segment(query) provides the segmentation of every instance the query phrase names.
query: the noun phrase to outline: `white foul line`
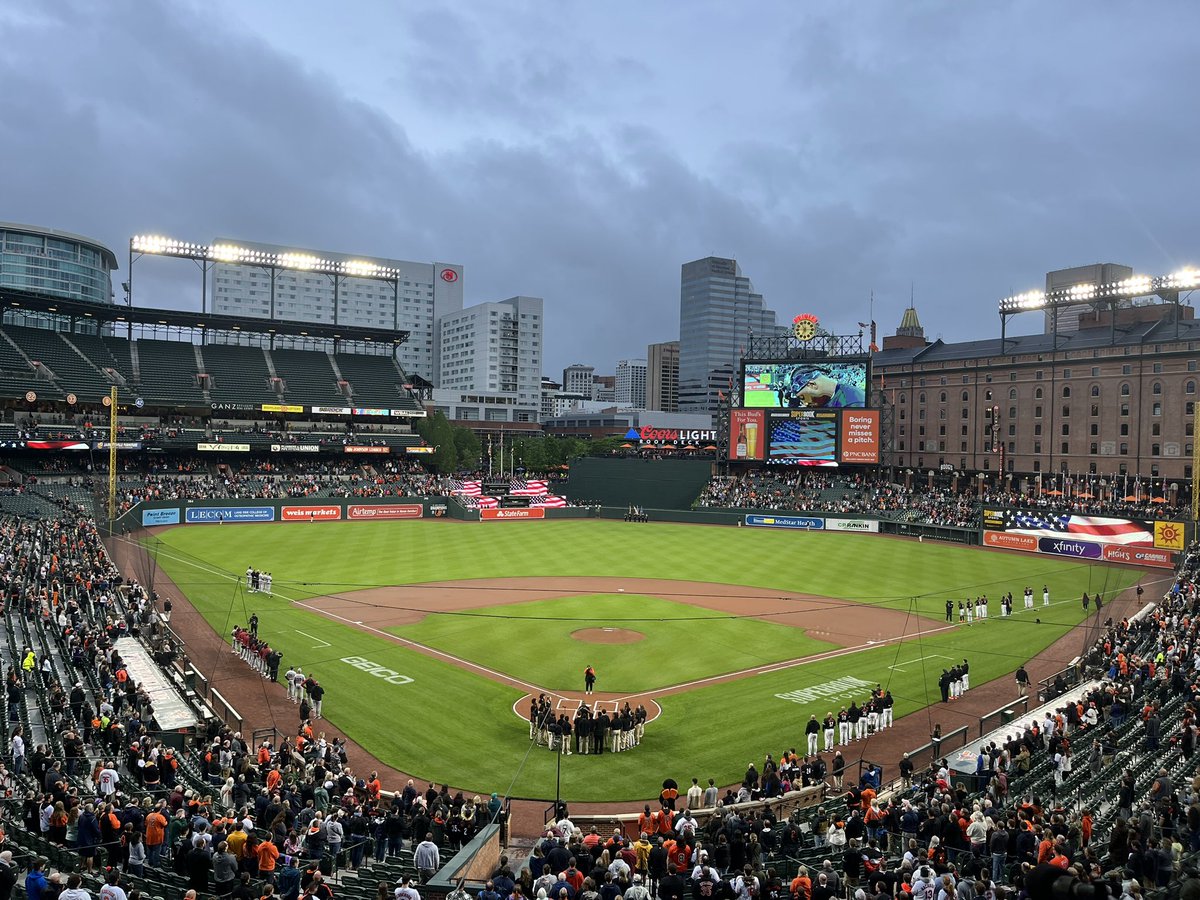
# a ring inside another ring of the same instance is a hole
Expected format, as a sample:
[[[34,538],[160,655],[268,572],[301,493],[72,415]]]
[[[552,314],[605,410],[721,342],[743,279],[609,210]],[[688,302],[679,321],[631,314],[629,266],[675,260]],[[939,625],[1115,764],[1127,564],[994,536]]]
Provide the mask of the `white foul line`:
[[[331,646],[330,642],[322,641],[321,639],[295,628],[295,632],[310,638],[312,640],[318,642],[310,649],[320,649]]]

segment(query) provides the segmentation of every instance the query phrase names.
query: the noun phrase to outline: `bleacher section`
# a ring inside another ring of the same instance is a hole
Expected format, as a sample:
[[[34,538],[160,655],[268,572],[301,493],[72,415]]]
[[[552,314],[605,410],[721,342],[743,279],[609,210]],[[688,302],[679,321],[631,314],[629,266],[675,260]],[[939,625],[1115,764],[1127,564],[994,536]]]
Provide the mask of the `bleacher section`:
[[[270,352],[277,375],[283,379],[285,402],[303,405],[349,406],[348,398],[338,388],[336,374],[330,363],[329,355],[323,352],[277,349]]]
[[[60,334],[48,330],[11,325],[5,325],[2,331],[22,348],[31,361],[44,365],[53,373],[56,385],[62,393],[74,393],[82,402],[97,402],[109,393],[113,384],[94,366],[71,347]],[[38,380],[39,387],[32,388],[41,392],[50,382]]]
[[[195,352],[191,342],[138,339],[136,343],[139,365],[138,391],[148,405],[202,405],[206,400],[199,384]]]
[[[271,376],[264,353],[261,348],[214,344],[209,344],[201,348],[205,374],[210,375],[209,394],[213,402],[255,405],[281,403],[281,396],[271,388],[270,380]]]
[[[103,370],[113,370],[121,377],[116,380],[127,379],[132,375],[132,363],[129,350],[129,342],[124,338],[74,333],[63,336],[97,367]]]
[[[335,359],[343,378],[350,384],[354,407],[410,408],[406,405],[413,402],[409,394],[403,387],[405,379],[390,356],[342,354],[336,354]]]

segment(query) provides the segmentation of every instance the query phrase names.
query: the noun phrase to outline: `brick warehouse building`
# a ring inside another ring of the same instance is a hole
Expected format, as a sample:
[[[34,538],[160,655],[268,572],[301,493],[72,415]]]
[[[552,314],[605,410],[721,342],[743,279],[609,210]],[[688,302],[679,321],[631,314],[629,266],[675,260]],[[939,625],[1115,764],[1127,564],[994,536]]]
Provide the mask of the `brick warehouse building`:
[[[993,339],[949,344],[938,340],[926,343],[914,309],[909,308],[895,337],[885,338],[883,349],[872,356],[875,404],[892,407],[890,434],[885,436],[884,463],[922,471],[948,466],[963,472],[992,472],[1003,471],[1018,476],[1057,473],[1136,476],[1190,481],[1193,467],[1193,417],[1199,373],[1200,327],[1191,309],[1166,303],[1119,310],[1114,324],[1107,313],[1085,315],[1077,331]],[[998,407],[999,448],[994,445],[992,410]]]

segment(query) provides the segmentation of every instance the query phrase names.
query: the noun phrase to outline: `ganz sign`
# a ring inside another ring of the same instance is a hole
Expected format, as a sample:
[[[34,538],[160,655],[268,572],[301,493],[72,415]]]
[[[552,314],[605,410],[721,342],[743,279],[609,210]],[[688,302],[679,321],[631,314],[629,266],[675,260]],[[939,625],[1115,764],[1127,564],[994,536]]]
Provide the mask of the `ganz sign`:
[[[638,434],[639,439],[644,442],[661,443],[692,443],[715,442],[717,438],[717,431],[713,429],[682,429],[656,428],[650,425],[642,426]]]

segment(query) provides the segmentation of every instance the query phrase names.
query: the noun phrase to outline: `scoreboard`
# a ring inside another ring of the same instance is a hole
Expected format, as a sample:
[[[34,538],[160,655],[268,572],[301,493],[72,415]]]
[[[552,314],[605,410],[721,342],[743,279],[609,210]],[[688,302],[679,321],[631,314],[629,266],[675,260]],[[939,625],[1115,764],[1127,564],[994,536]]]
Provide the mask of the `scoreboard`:
[[[795,409],[740,408],[731,410],[729,449],[731,462],[758,463],[786,466],[836,466],[846,464],[878,464],[880,460],[880,411],[870,409]]]

